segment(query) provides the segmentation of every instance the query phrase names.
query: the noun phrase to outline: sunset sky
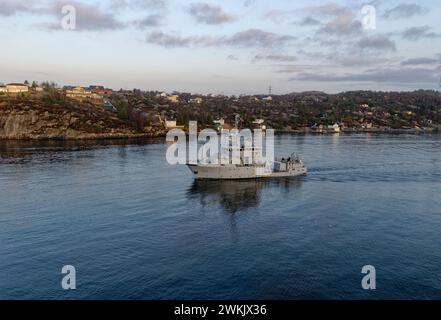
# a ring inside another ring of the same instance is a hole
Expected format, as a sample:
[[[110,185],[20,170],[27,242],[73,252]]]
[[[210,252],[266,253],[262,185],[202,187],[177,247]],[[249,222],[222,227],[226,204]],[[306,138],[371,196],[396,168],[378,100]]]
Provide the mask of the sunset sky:
[[[441,72],[441,7],[438,0],[420,1],[338,1],[240,0],[206,1],[146,0],[64,1],[0,0],[0,82],[21,82],[25,80],[54,81],[61,85],[80,85],[101,84],[115,89],[119,88],[168,91],[176,90],[197,93],[247,94],[266,93],[270,84],[274,93],[314,90],[333,92],[364,89],[375,90],[395,90],[438,89]],[[76,30],[64,30],[61,26],[63,15],[61,8],[65,5],[72,5],[76,10]],[[363,24],[363,6],[368,4],[376,8],[376,29],[367,31]]]

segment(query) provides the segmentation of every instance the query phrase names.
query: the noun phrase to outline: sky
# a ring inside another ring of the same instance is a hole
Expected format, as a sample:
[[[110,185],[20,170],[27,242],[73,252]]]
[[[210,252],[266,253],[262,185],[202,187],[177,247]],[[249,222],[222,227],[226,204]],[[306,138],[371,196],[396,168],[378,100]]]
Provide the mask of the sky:
[[[0,0],[0,83],[31,81],[53,81],[61,85],[102,85],[115,89],[133,89],[203,93],[221,93],[231,95],[268,93],[270,85],[274,94],[317,90],[331,93],[354,90],[389,90],[406,91],[420,89],[439,89],[441,73],[441,7],[438,0],[416,1],[375,0],[370,2],[355,0],[328,1],[312,0],[225,0],[221,1],[133,0],[76,1],[50,0]]]

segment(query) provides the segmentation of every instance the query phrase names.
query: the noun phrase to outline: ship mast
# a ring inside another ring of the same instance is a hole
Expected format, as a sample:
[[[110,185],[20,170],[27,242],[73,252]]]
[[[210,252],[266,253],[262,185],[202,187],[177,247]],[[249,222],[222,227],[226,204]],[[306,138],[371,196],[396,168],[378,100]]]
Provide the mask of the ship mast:
[[[239,114],[236,114],[235,119],[235,129],[239,130],[239,126],[240,124],[241,118]]]

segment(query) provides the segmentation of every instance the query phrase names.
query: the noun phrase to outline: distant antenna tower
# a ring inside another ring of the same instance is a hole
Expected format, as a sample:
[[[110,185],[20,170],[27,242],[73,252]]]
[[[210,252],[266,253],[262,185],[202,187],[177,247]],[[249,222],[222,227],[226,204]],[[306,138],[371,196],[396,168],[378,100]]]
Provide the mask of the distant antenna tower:
[[[269,94],[271,97],[272,93],[272,87],[270,84],[269,89]]]
[[[438,91],[441,91],[441,76],[440,78],[438,87]],[[441,70],[441,65],[437,68]]]
[[[441,91],[441,76],[440,78],[438,87],[438,91]],[[440,68],[441,68],[441,67],[440,66]]]

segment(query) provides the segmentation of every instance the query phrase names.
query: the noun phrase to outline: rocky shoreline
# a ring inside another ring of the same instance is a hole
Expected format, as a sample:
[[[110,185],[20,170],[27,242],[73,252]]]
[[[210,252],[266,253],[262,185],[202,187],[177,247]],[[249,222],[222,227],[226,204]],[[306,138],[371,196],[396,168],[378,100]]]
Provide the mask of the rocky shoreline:
[[[99,107],[88,104],[67,103],[63,105],[51,104],[45,104],[40,101],[12,100],[4,100],[0,102],[0,140],[86,140],[109,139],[124,139],[165,136],[165,130],[155,129],[153,127],[150,131],[141,133],[136,130],[133,125],[117,118],[114,114]]]
[[[326,131],[322,132],[312,130],[308,128],[303,129],[295,130],[276,130],[276,134],[304,134],[321,135],[344,134],[359,134],[363,133],[380,134],[437,134],[441,133],[440,129],[393,129],[389,128],[385,129],[363,129],[351,128],[345,129],[339,132]]]
[[[88,133],[79,133],[69,134],[67,131],[66,134],[25,134],[27,133],[16,135],[0,135],[0,141],[11,141],[15,140],[22,141],[41,141],[45,140],[64,141],[98,140],[125,140],[151,138],[166,138],[166,132],[144,133],[135,133],[131,134],[119,133],[102,133],[98,134]],[[365,133],[390,135],[403,134],[440,134],[441,132],[437,130],[431,131],[403,130],[398,129],[394,130],[383,131],[375,130],[370,131],[364,130],[356,130],[337,133],[330,133],[332,132],[322,133],[305,130],[275,130],[276,135],[284,134],[301,135],[323,135],[342,134],[340,135],[349,134],[367,134]]]
[[[167,131],[161,123],[153,123],[149,125],[140,127],[133,122],[121,120],[116,114],[105,109],[101,106],[97,106],[89,103],[80,103],[72,101],[64,101],[60,103],[48,102],[43,99],[31,98],[0,98],[0,140],[105,140],[151,138],[166,137]],[[413,134],[440,133],[439,127],[429,128],[420,128],[392,129],[387,127],[366,129],[360,128],[346,128],[342,130],[341,134],[364,133],[387,134]],[[296,130],[275,130],[275,134],[336,134],[331,131],[320,131],[309,128],[303,128]]]

